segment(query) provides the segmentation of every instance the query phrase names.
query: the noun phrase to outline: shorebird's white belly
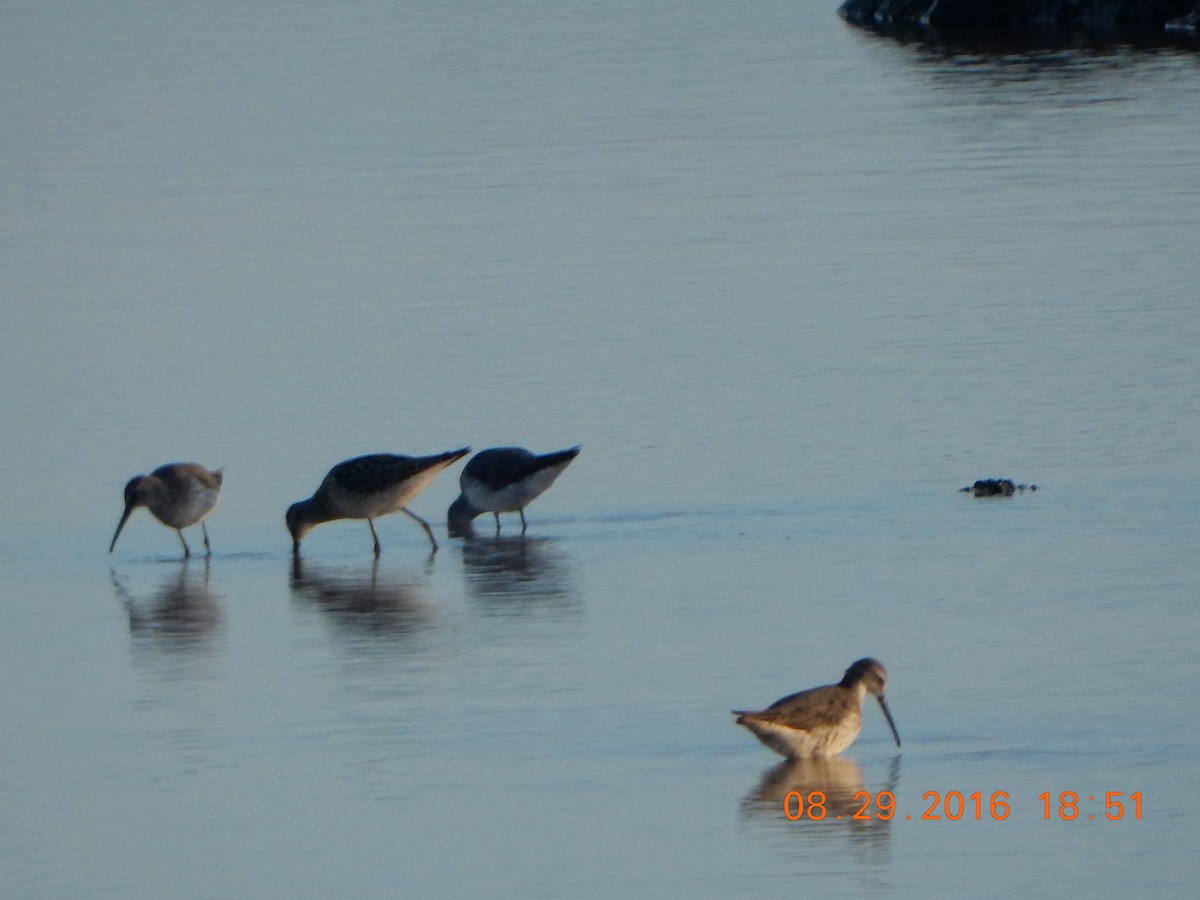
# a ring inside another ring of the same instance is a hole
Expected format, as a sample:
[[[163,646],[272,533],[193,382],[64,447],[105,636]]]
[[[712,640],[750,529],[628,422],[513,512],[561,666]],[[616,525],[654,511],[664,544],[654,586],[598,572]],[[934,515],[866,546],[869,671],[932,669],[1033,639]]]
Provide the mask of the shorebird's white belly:
[[[476,509],[489,512],[510,512],[522,509],[538,496],[549,488],[571,461],[567,460],[560,464],[545,468],[520,481],[510,484],[499,490],[493,490],[475,479],[468,477],[462,479],[461,487],[469,503]]]
[[[790,727],[759,720],[751,720],[746,723],[749,728],[764,744],[784,756],[798,758],[815,758],[835,756],[850,746],[861,731],[861,717],[855,716],[835,725],[818,726],[810,730]]]

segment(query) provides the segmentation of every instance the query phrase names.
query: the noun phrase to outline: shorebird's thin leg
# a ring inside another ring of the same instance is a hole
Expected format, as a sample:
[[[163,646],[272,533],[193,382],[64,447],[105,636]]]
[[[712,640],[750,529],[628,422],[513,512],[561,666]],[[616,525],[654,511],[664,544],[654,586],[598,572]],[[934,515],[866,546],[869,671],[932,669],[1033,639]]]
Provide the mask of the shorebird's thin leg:
[[[183,534],[182,529],[176,529],[183,547],[185,559],[190,558],[190,551]]]
[[[496,527],[496,535],[499,536],[501,529],[501,525],[498,512],[494,512],[494,515]]]
[[[381,554],[381,546],[371,518],[368,517],[367,519],[374,541],[374,554],[377,559]]]
[[[401,508],[401,511],[405,513],[421,525],[424,529],[431,542],[433,554],[437,552],[438,546],[432,530],[427,521],[412,512],[406,508]]]
[[[204,541],[204,545],[206,549],[206,557],[211,557],[212,553],[205,523],[201,521],[202,530]]]
[[[522,524],[522,536],[525,536],[527,526],[525,516],[524,518],[523,508],[518,510]]]

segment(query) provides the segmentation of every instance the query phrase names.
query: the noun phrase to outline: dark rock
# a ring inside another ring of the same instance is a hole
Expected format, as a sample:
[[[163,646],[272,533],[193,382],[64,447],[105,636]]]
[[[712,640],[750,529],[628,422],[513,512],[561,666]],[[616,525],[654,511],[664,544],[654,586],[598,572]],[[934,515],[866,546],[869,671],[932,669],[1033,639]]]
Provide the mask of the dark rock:
[[[845,0],[838,13],[847,23],[895,36],[955,41],[984,41],[992,43],[1060,42],[1074,35],[1109,43],[1163,44],[1196,37],[1200,14],[1200,0]]]
[[[976,497],[1011,496],[1015,493],[1027,490],[1032,492],[1038,489],[1036,484],[1027,485],[1023,484],[1016,484],[1010,479],[985,479],[975,481],[973,485],[961,488],[959,492],[971,492]]]

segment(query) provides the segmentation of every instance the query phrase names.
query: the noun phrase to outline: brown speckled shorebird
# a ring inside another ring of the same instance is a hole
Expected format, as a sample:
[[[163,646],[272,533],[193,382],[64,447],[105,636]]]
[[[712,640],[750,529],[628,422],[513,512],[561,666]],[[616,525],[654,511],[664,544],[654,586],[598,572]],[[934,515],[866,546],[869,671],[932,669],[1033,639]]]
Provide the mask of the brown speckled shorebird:
[[[425,488],[440,471],[467,454],[471,448],[422,457],[413,457],[391,454],[370,454],[341,462],[330,470],[312,497],[291,505],[286,514],[286,523],[293,540],[293,552],[298,555],[301,541],[306,533],[317,525],[333,520],[346,518],[367,520],[374,540],[374,553],[377,558],[382,552],[372,519],[397,511],[403,512],[423,527],[436,553],[438,546],[428,522],[407,509],[406,505]]]
[[[876,697],[899,747],[901,742],[884,697],[887,674],[881,663],[871,658],[864,658],[852,663],[838,684],[820,686],[781,698],[762,711],[734,711],[738,724],[746,726],[765,745],[788,758],[824,757],[837,755],[853,743],[862,728],[862,705],[868,692]]]
[[[221,470],[211,471],[195,463],[173,463],[158,467],[149,475],[134,476],[125,487],[125,508],[110,545],[110,554],[114,550],[117,540],[131,513],[140,506],[145,506],[163,524],[177,531],[186,557],[192,555],[182,532],[184,528],[200,522],[207,556],[212,554],[204,519],[215,507],[223,479]]]
[[[494,513],[497,533],[500,529],[499,513],[517,511],[520,516],[523,536],[527,527],[523,509],[533,500],[548,489],[567,466],[580,452],[579,446],[568,449],[539,455],[519,447],[501,447],[480,451],[466,465],[460,477],[461,494],[448,509],[448,528],[453,534],[469,531],[473,519],[485,512]]]

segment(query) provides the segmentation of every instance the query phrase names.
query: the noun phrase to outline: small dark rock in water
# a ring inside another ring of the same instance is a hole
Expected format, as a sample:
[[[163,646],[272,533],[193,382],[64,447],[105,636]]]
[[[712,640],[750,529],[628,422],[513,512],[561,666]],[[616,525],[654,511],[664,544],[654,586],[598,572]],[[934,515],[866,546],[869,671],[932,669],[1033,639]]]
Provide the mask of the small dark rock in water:
[[[975,481],[973,485],[961,488],[959,492],[973,492],[974,497],[1011,496],[1017,492],[1022,492],[1026,490],[1037,491],[1037,485],[1014,484],[1013,480],[1005,478],[1006,479],[988,479]]]

